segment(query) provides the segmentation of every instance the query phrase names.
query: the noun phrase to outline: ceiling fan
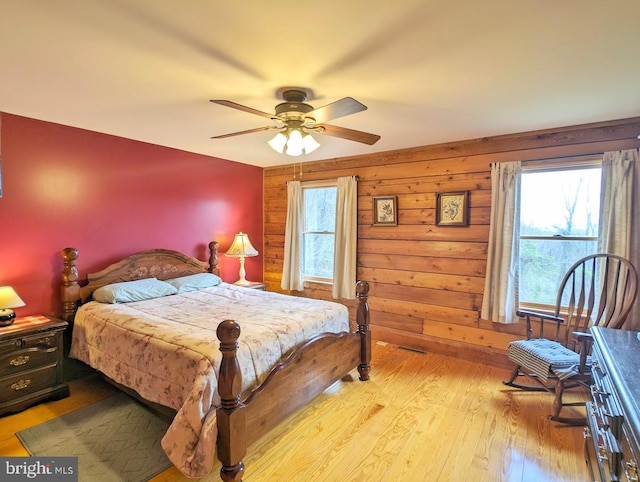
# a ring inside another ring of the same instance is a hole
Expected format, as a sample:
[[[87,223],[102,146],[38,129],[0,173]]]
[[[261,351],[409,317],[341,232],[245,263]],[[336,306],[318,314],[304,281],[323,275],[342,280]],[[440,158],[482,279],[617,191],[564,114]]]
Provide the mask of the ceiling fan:
[[[285,101],[275,106],[275,114],[268,113],[227,100],[210,100],[214,103],[271,119],[275,125],[256,128],[212,137],[212,139],[218,139],[270,130],[280,131],[278,135],[268,143],[281,154],[286,144],[288,155],[301,155],[303,148],[307,154],[320,145],[308,134],[315,133],[322,134],[371,145],[376,143],[380,139],[379,135],[327,124],[325,122],[366,110],[366,106],[351,97],[347,97],[315,109],[305,102],[312,92],[308,89],[295,87],[285,87],[278,90],[278,95]]]

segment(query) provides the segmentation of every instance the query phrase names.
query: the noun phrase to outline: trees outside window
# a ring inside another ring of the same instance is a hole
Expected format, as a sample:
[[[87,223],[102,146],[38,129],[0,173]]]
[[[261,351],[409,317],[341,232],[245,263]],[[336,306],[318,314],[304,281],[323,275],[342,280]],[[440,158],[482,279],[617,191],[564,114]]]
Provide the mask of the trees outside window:
[[[563,276],[571,265],[580,258],[596,252],[598,244],[598,229],[600,206],[601,164],[590,161],[579,166],[523,169],[521,181],[520,216],[519,298],[521,307],[542,307],[555,305],[558,286]]]
[[[303,230],[303,271],[304,279],[308,281],[322,281],[329,282],[333,281],[334,263],[336,209],[336,194],[337,188],[335,183],[328,184],[303,186],[303,205],[304,209]]]

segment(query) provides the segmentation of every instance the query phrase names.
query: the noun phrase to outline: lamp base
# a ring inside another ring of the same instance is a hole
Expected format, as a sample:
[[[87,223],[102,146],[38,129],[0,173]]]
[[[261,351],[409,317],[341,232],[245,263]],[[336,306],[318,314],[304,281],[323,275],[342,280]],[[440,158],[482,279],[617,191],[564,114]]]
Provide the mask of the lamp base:
[[[253,282],[247,280],[243,278],[244,279],[240,279],[234,283],[235,285],[242,286],[248,286],[252,284]]]
[[[244,265],[245,261],[245,256],[240,256],[239,259],[240,263],[239,276],[239,280],[238,280],[234,283],[235,285],[244,286],[251,284],[251,282],[246,280],[246,273]]]
[[[15,313],[13,310],[7,309],[4,309],[0,310],[0,327],[3,327],[11,325],[14,321],[16,317]]]

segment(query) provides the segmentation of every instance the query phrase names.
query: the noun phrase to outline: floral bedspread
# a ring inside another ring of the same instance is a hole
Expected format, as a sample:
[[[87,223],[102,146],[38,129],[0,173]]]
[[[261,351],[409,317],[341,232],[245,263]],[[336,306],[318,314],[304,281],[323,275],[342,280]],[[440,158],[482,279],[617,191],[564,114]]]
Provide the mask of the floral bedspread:
[[[249,390],[261,382],[276,363],[303,342],[320,333],[349,331],[348,309],[341,304],[249,289],[223,283],[218,286],[197,291],[123,304],[105,304],[92,301],[80,307],[75,318],[72,341],[71,355],[104,373],[117,382],[135,390],[146,399],[175,409],[177,414],[161,443],[170,460],[188,477],[201,477],[210,471],[214,461],[216,437],[215,409],[220,401],[217,392],[217,371],[222,357],[215,331],[221,320],[234,319],[241,327],[238,356],[243,378],[243,390]]]

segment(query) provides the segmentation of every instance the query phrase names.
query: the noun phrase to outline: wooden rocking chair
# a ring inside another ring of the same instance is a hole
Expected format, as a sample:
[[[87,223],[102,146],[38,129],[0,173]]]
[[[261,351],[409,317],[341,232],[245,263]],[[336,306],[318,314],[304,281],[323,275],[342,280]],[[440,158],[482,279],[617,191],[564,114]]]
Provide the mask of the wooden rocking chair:
[[[553,315],[528,311],[518,311],[517,315],[526,319],[527,339],[510,342],[508,356],[517,365],[509,379],[504,384],[515,388],[538,391],[545,390],[555,394],[554,413],[548,418],[562,423],[574,425],[585,425],[585,418],[567,418],[559,416],[563,406],[580,405],[584,403],[563,403],[564,390],[580,385],[588,387],[591,383],[591,336],[588,331],[591,326],[596,326],[617,329],[622,327],[635,301],[638,290],[638,275],[634,266],[627,260],[619,256],[608,254],[594,254],[581,259],[570,268],[561,282]],[[526,376],[538,383],[532,386],[515,383],[518,376]],[[552,334],[545,338],[545,328]],[[534,321],[537,329],[535,334],[533,328]]]

